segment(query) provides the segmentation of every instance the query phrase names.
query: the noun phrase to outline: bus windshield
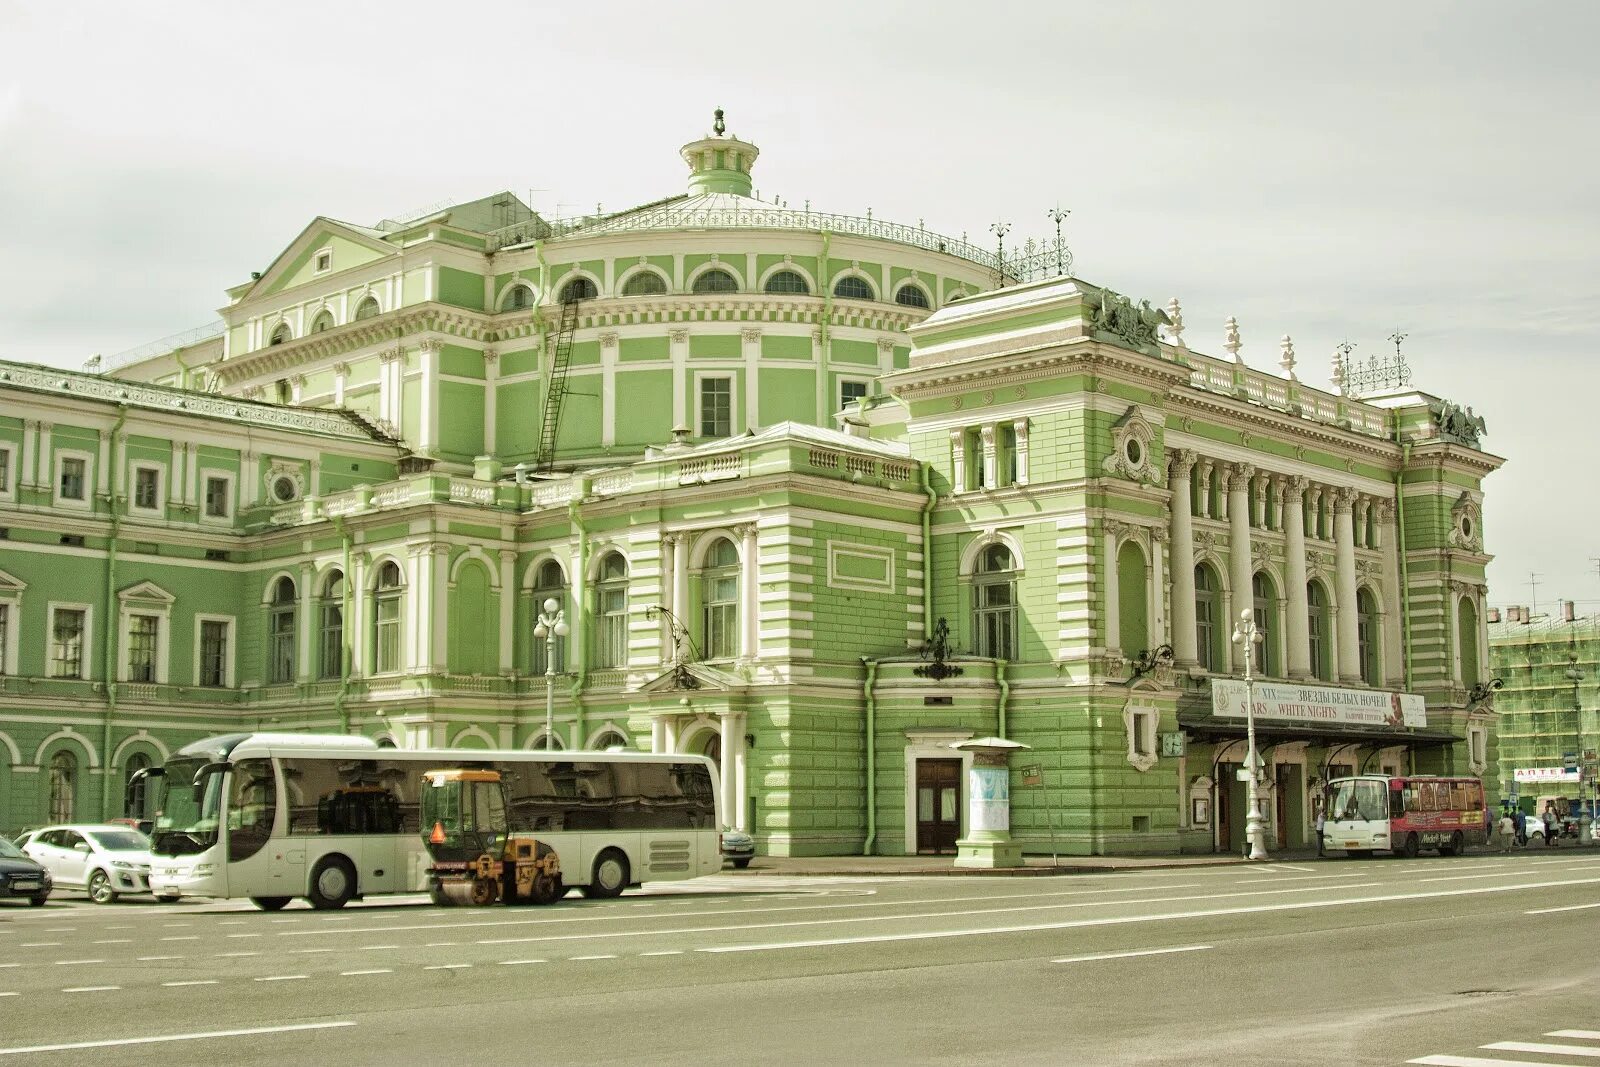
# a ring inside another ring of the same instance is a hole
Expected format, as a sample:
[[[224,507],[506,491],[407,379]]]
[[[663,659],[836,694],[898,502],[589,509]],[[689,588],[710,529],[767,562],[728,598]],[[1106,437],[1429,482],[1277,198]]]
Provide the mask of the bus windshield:
[[[1328,808],[1328,817],[1335,821],[1380,821],[1390,818],[1387,800],[1387,782],[1379,780],[1357,779],[1346,779],[1332,784]]]
[[[209,774],[203,781],[203,793],[198,799],[195,795],[194,778],[209,761],[199,756],[180,756],[167,761],[165,776],[154,779],[159,793],[151,850],[154,855],[175,856],[195,854],[206,850],[217,842],[222,780],[221,774]]]

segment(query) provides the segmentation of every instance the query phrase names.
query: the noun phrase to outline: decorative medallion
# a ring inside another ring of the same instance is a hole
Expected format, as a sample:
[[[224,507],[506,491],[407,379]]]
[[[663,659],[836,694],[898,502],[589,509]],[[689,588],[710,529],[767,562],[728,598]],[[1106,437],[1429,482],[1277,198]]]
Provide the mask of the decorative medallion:
[[[1480,505],[1471,492],[1463,492],[1452,507],[1451,516],[1452,526],[1448,541],[1452,547],[1478,552],[1482,550],[1481,511]]]
[[[1111,428],[1113,451],[1101,461],[1104,474],[1121,477],[1140,483],[1153,482],[1156,476],[1151,461],[1151,445],[1155,430],[1134,405],[1130,406]]]

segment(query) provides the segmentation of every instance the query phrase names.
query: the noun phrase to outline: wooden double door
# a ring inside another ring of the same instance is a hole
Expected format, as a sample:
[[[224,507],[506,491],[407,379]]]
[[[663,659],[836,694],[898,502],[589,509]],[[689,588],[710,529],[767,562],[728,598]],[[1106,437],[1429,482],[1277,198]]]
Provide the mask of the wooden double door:
[[[962,759],[917,759],[916,764],[916,845],[918,854],[956,854],[961,828]]]

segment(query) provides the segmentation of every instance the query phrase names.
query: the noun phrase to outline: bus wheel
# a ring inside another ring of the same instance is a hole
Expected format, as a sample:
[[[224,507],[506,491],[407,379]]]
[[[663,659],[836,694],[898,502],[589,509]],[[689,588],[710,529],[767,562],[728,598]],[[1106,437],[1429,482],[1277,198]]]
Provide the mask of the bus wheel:
[[[271,912],[282,910],[290,901],[290,897],[252,897],[250,902],[260,910]]]
[[[590,885],[583,887],[583,894],[589,898],[605,899],[619,897],[629,882],[629,866],[626,856],[619,850],[612,848],[602,852],[595,862]]]
[[[1406,837],[1401,851],[1403,856],[1408,859],[1412,859],[1416,858],[1419,852],[1419,843],[1418,836],[1414,833],[1409,833]]]
[[[1450,843],[1439,847],[1440,856],[1456,856],[1464,854],[1465,843],[1464,836],[1459,830],[1451,835]]]
[[[318,862],[312,872],[307,900],[316,910],[333,910],[341,908],[355,895],[356,881],[355,872],[348,860],[341,856],[329,856]]]

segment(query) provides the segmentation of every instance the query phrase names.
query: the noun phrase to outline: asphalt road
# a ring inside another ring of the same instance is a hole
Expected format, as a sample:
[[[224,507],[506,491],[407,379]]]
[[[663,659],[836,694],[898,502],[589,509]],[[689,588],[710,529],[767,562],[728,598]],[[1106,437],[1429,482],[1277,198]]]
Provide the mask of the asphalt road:
[[[64,893],[43,910],[0,904],[0,1063],[82,1064],[503,1063],[702,1063],[1385,1064],[1570,1064],[1600,1057],[1600,855],[1561,853],[1431,859],[1341,860],[1040,878],[779,878],[752,872],[646,887],[609,902],[573,898],[549,908],[439,909],[409,898],[318,914],[298,904],[279,914],[258,913],[245,902],[164,906],[132,899],[100,908]]]

